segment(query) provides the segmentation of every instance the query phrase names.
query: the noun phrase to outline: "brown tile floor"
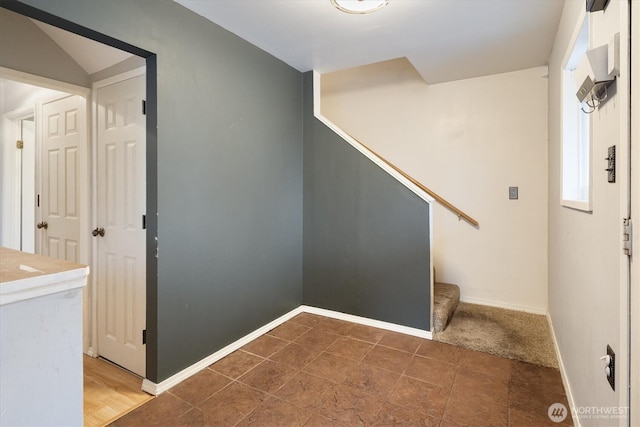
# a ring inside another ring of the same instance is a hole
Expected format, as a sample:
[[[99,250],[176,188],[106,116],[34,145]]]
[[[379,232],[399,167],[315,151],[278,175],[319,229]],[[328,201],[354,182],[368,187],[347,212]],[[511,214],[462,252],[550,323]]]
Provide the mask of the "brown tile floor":
[[[569,407],[558,370],[514,361],[441,343],[315,315],[303,313],[207,368],[115,422],[113,426],[364,426],[434,426],[447,427],[470,426],[553,426],[572,425],[570,416],[563,425],[552,422],[546,414],[550,405],[559,402]]]

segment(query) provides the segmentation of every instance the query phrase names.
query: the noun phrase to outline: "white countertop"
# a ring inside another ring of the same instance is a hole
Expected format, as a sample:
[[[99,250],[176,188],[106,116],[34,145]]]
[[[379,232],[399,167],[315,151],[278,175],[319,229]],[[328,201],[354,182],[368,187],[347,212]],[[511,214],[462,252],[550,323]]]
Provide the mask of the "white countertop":
[[[66,261],[18,251],[6,248],[0,248],[0,306],[7,304],[82,287],[86,285],[90,267]]]

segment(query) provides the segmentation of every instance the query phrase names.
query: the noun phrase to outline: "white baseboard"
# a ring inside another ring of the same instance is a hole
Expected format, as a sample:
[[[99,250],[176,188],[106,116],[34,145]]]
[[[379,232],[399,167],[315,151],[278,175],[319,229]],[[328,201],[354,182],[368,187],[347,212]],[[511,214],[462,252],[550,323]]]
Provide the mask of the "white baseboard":
[[[491,301],[478,298],[468,297],[461,297],[459,301],[467,303],[482,305],[524,312],[535,314],[543,315],[547,315],[547,310],[538,307],[534,307],[508,303]]]
[[[387,330],[392,331],[427,339],[432,339],[432,332],[415,328],[409,327],[387,322],[372,319],[348,314],[309,306],[303,306],[300,307],[302,311],[307,313],[316,314],[327,317],[351,322]]]
[[[147,379],[143,379],[142,390],[153,395],[158,395],[166,391],[212,364],[230,354],[252,341],[299,314],[303,311],[301,307],[299,307],[265,325],[203,359],[177,373],[158,384],[154,383]]]
[[[153,395],[159,395],[195,374],[254,340],[297,315],[304,312],[356,323],[415,336],[427,339],[432,339],[432,332],[391,323],[314,307],[306,306],[302,305],[245,336],[212,354],[177,373],[163,381],[157,384],[147,379],[143,379],[142,390]]]
[[[576,407],[570,385],[566,372],[562,357],[559,348],[555,332],[551,318],[548,312],[546,316],[551,333],[554,345],[554,347],[562,380],[569,405],[568,409],[569,413],[573,413],[572,408]],[[581,427],[580,420],[579,418],[577,419],[573,419],[574,427]]]

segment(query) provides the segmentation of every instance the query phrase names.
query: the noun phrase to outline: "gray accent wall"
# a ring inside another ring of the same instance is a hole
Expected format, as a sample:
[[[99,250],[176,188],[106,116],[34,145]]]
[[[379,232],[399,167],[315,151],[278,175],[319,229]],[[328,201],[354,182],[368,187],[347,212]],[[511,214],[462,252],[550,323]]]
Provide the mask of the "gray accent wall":
[[[158,242],[157,287],[148,290],[148,338],[153,341],[147,348],[147,378],[158,383],[300,305],[302,295],[302,74],[254,46],[172,1],[166,0],[117,0],[88,2],[84,0],[27,0],[21,2],[79,25],[156,54],[157,68],[157,176],[149,176],[152,191],[157,183],[157,228]]]
[[[304,304],[426,330],[431,329],[430,308],[430,221],[428,204],[374,164],[313,116],[313,73],[309,72],[304,75],[304,259],[303,265],[304,283],[303,300]]]
[[[147,58],[148,141],[147,154],[148,225],[147,296],[147,378],[157,384],[304,303],[320,307],[422,329],[430,330],[429,206],[363,156],[313,117],[312,72],[304,75],[242,39],[169,0],[116,0],[88,2],[84,0],[0,0],[0,5],[38,17]],[[156,257],[153,231],[157,229],[158,251]]]

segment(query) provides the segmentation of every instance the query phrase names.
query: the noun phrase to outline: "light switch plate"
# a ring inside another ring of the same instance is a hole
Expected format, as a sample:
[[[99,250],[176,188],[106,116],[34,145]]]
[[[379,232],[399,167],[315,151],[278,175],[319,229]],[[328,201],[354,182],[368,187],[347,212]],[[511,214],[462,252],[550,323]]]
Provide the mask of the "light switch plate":
[[[518,198],[518,187],[509,187],[509,199],[512,200],[517,200]]]

